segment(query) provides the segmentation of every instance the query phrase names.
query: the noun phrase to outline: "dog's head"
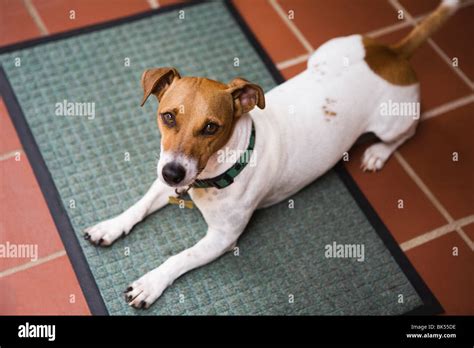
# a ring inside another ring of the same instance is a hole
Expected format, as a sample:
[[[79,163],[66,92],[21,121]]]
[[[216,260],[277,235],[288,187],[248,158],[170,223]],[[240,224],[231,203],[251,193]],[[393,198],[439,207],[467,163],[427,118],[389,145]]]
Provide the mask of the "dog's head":
[[[159,178],[169,186],[180,187],[192,184],[199,174],[205,167],[210,157],[227,143],[233,131],[236,120],[243,114],[247,113],[256,106],[263,109],[265,105],[264,94],[262,88],[241,78],[237,78],[226,84],[200,77],[182,77],[174,67],[147,69],[142,75],[141,82],[144,92],[142,107],[150,94],[154,94],[159,102],[157,117],[158,126],[162,135],[161,142],[161,153],[157,168]]]

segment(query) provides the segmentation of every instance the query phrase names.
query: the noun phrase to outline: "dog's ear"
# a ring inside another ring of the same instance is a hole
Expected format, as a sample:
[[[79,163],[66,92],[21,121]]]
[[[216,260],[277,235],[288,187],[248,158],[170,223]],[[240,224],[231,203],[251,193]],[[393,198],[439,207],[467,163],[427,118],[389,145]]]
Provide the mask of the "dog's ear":
[[[256,105],[262,110],[265,106],[265,99],[263,89],[259,86],[248,81],[242,78],[235,78],[229,83],[227,91],[232,95],[234,102],[234,112],[237,117],[252,110]]]
[[[176,79],[180,79],[180,74],[175,68],[171,67],[165,67],[161,68],[146,69],[143,73],[141,79],[141,84],[143,88],[144,93],[141,105],[142,106],[144,105],[150,94],[155,94],[155,95],[159,101],[166,90],[172,83]]]

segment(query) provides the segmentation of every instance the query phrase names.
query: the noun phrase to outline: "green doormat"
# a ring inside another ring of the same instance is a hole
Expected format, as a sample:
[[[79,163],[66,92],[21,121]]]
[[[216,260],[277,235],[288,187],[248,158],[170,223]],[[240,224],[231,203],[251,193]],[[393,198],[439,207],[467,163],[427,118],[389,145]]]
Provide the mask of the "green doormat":
[[[269,90],[282,80],[230,3],[212,2],[169,8],[81,30],[2,49],[0,59],[3,68],[1,90],[66,247],[93,314],[153,315],[238,314],[308,314],[329,315],[427,313],[439,311],[438,304],[341,166],[315,182],[288,201],[256,213],[239,241],[238,250],[227,254],[213,263],[184,275],[173,284],[148,311],[139,311],[129,307],[124,300],[122,292],[128,284],[159,265],[172,255],[194,244],[205,234],[206,226],[198,210],[179,209],[176,205],[166,207],[136,226],[130,235],[107,248],[94,247],[81,237],[84,228],[120,213],[141,198],[155,178],[160,139],[155,118],[156,102],[148,102],[144,108],[138,107],[142,96],[139,76],[148,67],[176,66],[183,75],[204,76],[225,82],[241,75]],[[58,104],[91,102],[86,116],[56,116]],[[335,245],[354,244],[355,250],[365,252],[353,258],[339,258],[327,251]]]

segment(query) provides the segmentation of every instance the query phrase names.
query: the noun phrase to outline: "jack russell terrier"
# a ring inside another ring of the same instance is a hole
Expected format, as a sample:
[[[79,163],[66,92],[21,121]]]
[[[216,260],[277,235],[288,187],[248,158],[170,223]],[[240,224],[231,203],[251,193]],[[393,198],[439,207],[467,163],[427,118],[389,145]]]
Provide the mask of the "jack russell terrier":
[[[133,226],[183,193],[189,191],[190,196],[201,212],[208,226],[207,234],[195,245],[169,258],[161,265],[132,283],[125,291],[126,301],[135,308],[148,308],[178,277],[191,270],[209,263],[233,248],[255,210],[278,203],[299,191],[333,167],[364,132],[374,132],[381,141],[367,148],[362,159],[362,169],[372,171],[380,170],[389,157],[401,144],[414,135],[419,115],[392,117],[381,115],[380,109],[382,104],[419,103],[419,83],[408,61],[413,52],[458,8],[458,0],[444,0],[438,8],[426,18],[404,39],[392,46],[382,45],[367,37],[356,35],[333,39],[324,44],[309,58],[306,70],[265,94],[260,86],[238,77],[227,84],[200,77],[181,77],[175,68],[158,68],[146,70],[141,79],[144,95],[141,105],[145,103],[150,94],[154,94],[159,102],[157,121],[161,136],[161,152],[157,167],[157,178],[143,198],[121,214],[85,230],[85,238],[96,245],[107,246],[130,232]],[[248,165],[250,158],[259,155],[255,165]],[[223,148],[228,156],[218,156]]]

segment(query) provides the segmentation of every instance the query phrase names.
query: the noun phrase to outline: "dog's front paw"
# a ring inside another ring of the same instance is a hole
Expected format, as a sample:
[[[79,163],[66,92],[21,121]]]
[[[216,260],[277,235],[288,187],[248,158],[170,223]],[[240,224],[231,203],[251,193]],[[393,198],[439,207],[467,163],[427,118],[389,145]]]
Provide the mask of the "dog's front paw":
[[[124,291],[126,301],[131,306],[138,309],[147,309],[160,297],[163,292],[170,284],[169,278],[164,275],[158,268],[149,272],[134,282]]]
[[[120,237],[126,235],[130,230],[128,224],[119,217],[116,217],[111,219],[106,220],[84,230],[84,238],[92,243],[96,245],[107,246],[111,244]]]

